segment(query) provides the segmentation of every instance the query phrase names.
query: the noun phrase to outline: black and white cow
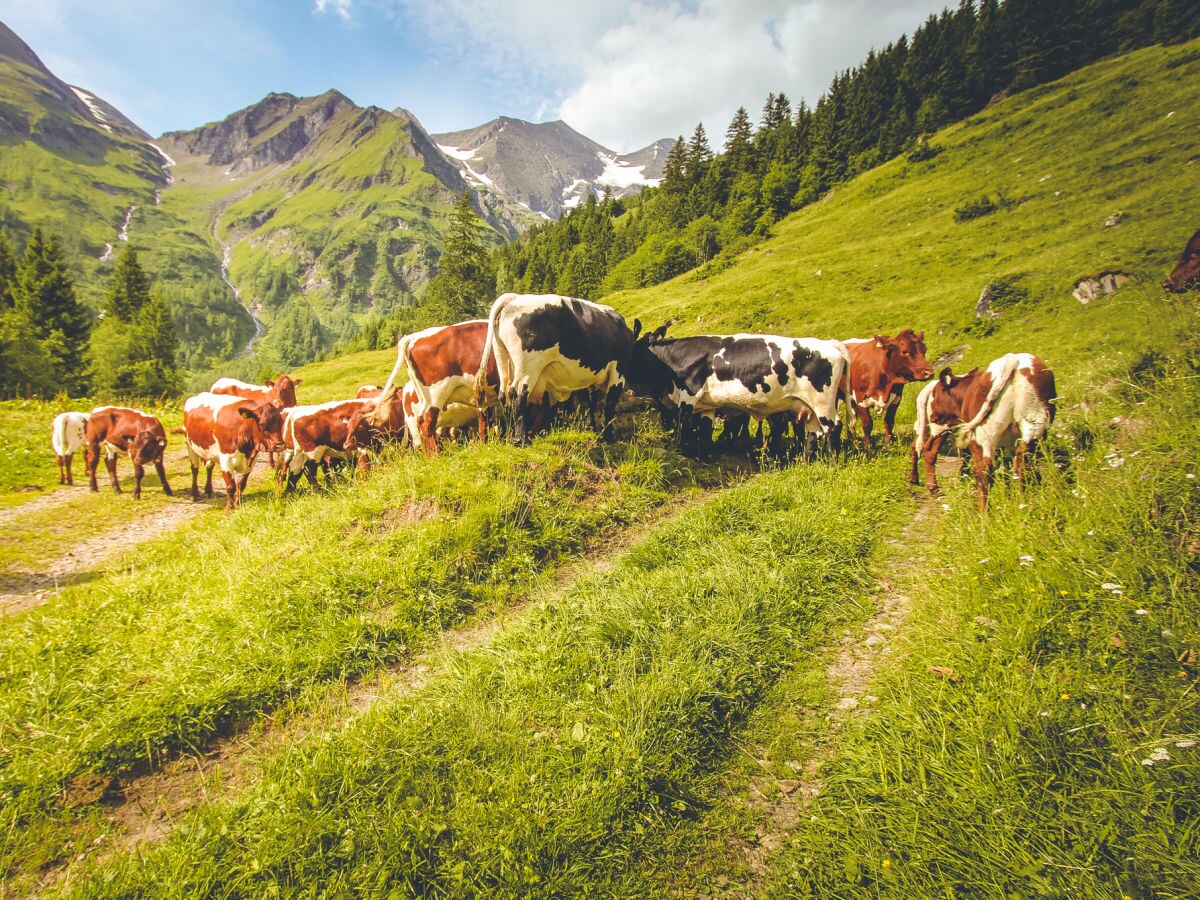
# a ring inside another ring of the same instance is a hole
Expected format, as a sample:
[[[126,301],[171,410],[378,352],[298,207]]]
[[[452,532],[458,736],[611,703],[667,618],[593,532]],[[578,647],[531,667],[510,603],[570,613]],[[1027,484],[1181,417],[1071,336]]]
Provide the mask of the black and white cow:
[[[828,435],[835,451],[840,445],[839,389],[844,397],[849,395],[849,357],[845,346],[836,341],[754,334],[714,335],[667,339],[662,328],[637,340],[629,380],[632,391],[676,412],[678,430],[685,452],[700,452],[711,433],[711,415],[735,416],[742,414],[761,420],[777,416],[776,422],[791,420],[804,411],[812,410],[807,423],[810,455],[818,434]]]
[[[548,420],[551,407],[566,400],[577,391],[587,391],[594,429],[596,403],[603,399],[602,436],[606,436],[626,378],[636,336],[615,309],[585,300],[554,295],[520,295],[506,292],[495,300],[489,315],[489,324],[476,391],[487,383],[483,373],[493,354],[499,378],[499,396],[512,415],[515,440],[522,443],[538,432]]]

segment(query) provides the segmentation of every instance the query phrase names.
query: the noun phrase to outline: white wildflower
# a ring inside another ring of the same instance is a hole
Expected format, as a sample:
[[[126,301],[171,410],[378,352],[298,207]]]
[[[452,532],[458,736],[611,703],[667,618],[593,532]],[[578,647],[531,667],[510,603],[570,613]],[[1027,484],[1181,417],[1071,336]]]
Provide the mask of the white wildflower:
[[[1101,588],[1103,589],[1119,595],[1123,593],[1121,585],[1109,582],[1101,583]]]
[[[1175,747],[1183,749],[1189,749],[1194,747],[1197,745],[1197,741],[1193,740],[1183,740],[1175,743]]]
[[[1023,555],[1017,558],[1022,566],[1028,566],[1032,564],[1035,560],[1032,555]]]

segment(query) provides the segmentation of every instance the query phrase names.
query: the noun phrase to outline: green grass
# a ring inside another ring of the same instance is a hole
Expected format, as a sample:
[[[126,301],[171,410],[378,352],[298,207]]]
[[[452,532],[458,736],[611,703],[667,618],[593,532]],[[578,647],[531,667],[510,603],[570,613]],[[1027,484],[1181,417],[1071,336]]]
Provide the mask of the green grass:
[[[302,403],[317,403],[354,397],[359,387],[366,384],[383,385],[396,362],[396,349],[390,348],[385,350],[357,352],[319,363],[313,363],[294,370],[291,376],[304,379],[304,383],[298,390],[298,397]],[[406,376],[402,372],[401,381]]]
[[[79,887],[83,895],[123,896],[166,889],[192,893],[310,896],[350,889],[439,896],[604,895],[637,860],[644,833],[697,813],[692,781],[726,756],[728,736],[779,672],[785,659],[820,640],[828,613],[854,600],[865,584],[865,560],[879,525],[892,515],[878,500],[900,490],[889,472],[876,464],[792,469],[760,477],[674,519],[628,553],[606,575],[581,578],[564,597],[544,604],[487,645],[464,655],[416,696],[378,703],[348,727],[282,756],[261,782],[239,799],[207,807],[159,851],[112,867]]]
[[[68,589],[32,611],[0,623],[0,654],[6,675],[0,685],[0,720],[23,724],[7,734],[0,760],[0,790],[7,812],[23,825],[4,839],[4,869],[35,864],[60,851],[45,835],[62,812],[56,799],[61,786],[80,772],[116,773],[202,743],[237,722],[260,714],[312,684],[353,677],[406,657],[434,634],[477,612],[511,604],[557,562],[579,552],[588,540],[647,514],[687,480],[666,454],[634,444],[606,450],[589,437],[564,432],[527,451],[501,445],[476,446],[430,459],[415,455],[393,460],[354,489],[278,502],[249,502],[217,528],[209,521],[187,523],[172,536],[139,547],[140,564]]]

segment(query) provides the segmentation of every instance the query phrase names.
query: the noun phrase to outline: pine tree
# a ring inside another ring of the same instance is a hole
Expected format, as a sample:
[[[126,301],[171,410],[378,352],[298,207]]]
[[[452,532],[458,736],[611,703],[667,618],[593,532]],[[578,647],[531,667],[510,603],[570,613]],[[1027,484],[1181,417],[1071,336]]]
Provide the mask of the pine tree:
[[[0,313],[13,307],[12,287],[15,281],[16,269],[15,262],[5,236],[0,232]]]
[[[29,240],[21,263],[15,274],[12,290],[14,312],[35,342],[39,345],[50,367],[50,389],[78,393],[86,387],[85,361],[87,344],[92,324],[92,315],[77,300],[73,283],[68,270],[61,242],[56,235],[45,236],[40,228],[35,228]]]
[[[451,213],[444,253],[439,262],[439,270],[427,287],[423,305],[427,316],[434,324],[450,324],[478,316],[487,310],[495,295],[495,272],[482,241],[481,234],[484,224],[472,206],[470,191],[464,191]]]
[[[687,173],[689,180],[693,185],[702,178],[705,170],[713,158],[713,153],[709,145],[707,135],[702,122],[698,123],[688,144],[686,154]]]
[[[665,160],[663,178],[661,183],[663,191],[670,193],[682,193],[687,191],[690,185],[687,179],[687,144],[681,134],[673,144]]]
[[[752,152],[752,129],[749,117],[745,107],[739,107],[726,132],[725,148],[726,152],[726,161],[734,178],[738,175],[753,170]]]
[[[168,308],[167,300],[161,288],[156,288],[150,292],[149,300],[140,312],[138,326],[139,338],[137,350],[145,365],[141,382],[136,387],[139,394],[151,396],[173,393],[178,387],[177,357],[179,346],[178,336]]]
[[[116,265],[106,297],[105,315],[114,315],[122,322],[131,323],[136,320],[141,309],[149,302],[150,296],[149,282],[139,262],[136,250],[133,245],[127,243],[123,252]]]

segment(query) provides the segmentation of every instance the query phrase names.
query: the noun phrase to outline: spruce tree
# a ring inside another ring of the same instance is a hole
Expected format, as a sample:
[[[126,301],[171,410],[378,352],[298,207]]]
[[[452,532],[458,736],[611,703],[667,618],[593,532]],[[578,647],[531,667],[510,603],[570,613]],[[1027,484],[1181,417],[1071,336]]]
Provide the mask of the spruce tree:
[[[122,322],[131,323],[136,320],[140,311],[150,300],[150,288],[148,279],[139,262],[136,250],[132,244],[127,243],[123,252],[114,270],[112,279],[106,296],[105,315],[114,315]]]
[[[152,396],[172,393],[178,389],[177,357],[179,346],[178,336],[162,289],[157,287],[150,292],[149,300],[139,314],[138,328],[139,336],[137,351],[145,364],[137,393]]]
[[[665,160],[663,178],[661,183],[663,191],[670,193],[682,193],[687,191],[690,185],[687,179],[687,144],[681,134],[673,144]]]
[[[739,107],[726,132],[725,148],[726,152],[726,160],[733,178],[743,173],[752,171],[752,127],[745,107]]]
[[[14,259],[4,234],[0,232],[0,313],[13,307],[12,287],[15,280],[16,268]]]
[[[439,271],[429,283],[423,303],[427,316],[433,324],[451,324],[478,316],[487,311],[495,295],[495,272],[480,235],[485,225],[472,207],[470,191],[464,191],[451,213],[444,253],[439,262]]]
[[[49,384],[44,384],[43,389],[62,390],[77,394],[88,385],[85,370],[86,350],[93,317],[77,300],[73,283],[68,270],[61,242],[56,235],[45,236],[40,228],[35,228],[29,240],[12,288],[14,314],[40,349],[49,365]]]

